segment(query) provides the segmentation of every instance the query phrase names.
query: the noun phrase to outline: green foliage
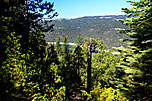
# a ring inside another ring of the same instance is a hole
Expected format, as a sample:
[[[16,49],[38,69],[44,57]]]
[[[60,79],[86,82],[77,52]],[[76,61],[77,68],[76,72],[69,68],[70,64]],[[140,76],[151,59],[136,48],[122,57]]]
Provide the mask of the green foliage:
[[[96,88],[89,92],[91,93],[89,94],[85,91],[82,92],[82,96],[85,98],[82,100],[89,101],[127,101],[127,99],[126,98],[121,96],[119,92],[119,91],[116,90],[111,87],[106,89],[102,89],[99,87]]]
[[[151,63],[152,61],[151,59],[152,55],[151,56],[152,48],[152,39],[151,35],[152,31],[152,25],[151,27],[152,21],[152,11],[151,13],[152,8],[152,4],[151,0],[136,0],[132,1],[129,1],[133,7],[134,8],[122,8],[122,11],[125,12],[128,17],[131,17],[124,20],[118,20],[120,21],[124,24],[128,26],[131,29],[117,29],[120,33],[124,33],[128,34],[131,38],[129,39],[125,39],[122,41],[128,42],[130,46],[127,48],[121,47],[116,49],[120,51],[122,55],[121,60],[120,58],[120,63],[118,63],[117,70],[119,73],[119,77],[118,81],[117,86],[129,99],[140,100],[151,100],[152,98],[152,96],[150,92],[152,91],[151,87],[152,81],[151,83],[152,74],[151,76],[152,72],[151,66],[152,67]]]
[[[2,84],[2,82],[11,86],[8,88],[7,86],[6,90],[6,94],[10,96],[11,97],[5,98],[1,96],[1,97],[5,99],[10,99],[10,98],[14,99],[14,100],[19,98],[20,99],[43,99],[43,100],[50,99],[64,99],[65,86],[58,89],[55,85],[57,85],[60,81],[61,83],[61,77],[58,75],[57,70],[58,69],[56,65],[54,64],[50,65],[50,69],[49,67],[45,72],[46,74],[43,73],[40,67],[42,67],[36,64],[32,64],[29,66],[28,67],[25,63],[25,58],[30,58],[30,55],[28,55],[28,51],[26,55],[27,57],[25,57],[25,54],[21,54],[20,50],[21,46],[22,45],[18,44],[18,37],[17,39],[12,32],[10,37],[9,35],[7,38],[7,45],[10,47],[4,52],[6,53],[8,58],[7,58],[5,62],[2,63],[1,69],[3,70],[1,75],[5,75],[0,80]],[[8,83],[4,80],[8,80],[9,79]],[[53,91],[53,95],[52,93]]]
[[[82,39],[79,34],[77,44],[72,48],[68,44],[68,40],[65,36],[61,44],[59,39],[56,40],[56,45],[48,45],[45,41],[43,31],[51,30],[53,25],[49,25],[48,20],[42,19],[44,15],[51,19],[53,17],[57,15],[57,13],[49,14],[54,11],[53,7],[53,3],[44,2],[41,0],[26,0],[27,2],[20,0],[9,2],[5,0],[0,1],[0,13],[1,11],[0,20],[0,76],[0,99],[5,100],[51,100],[56,101],[69,100],[73,100],[76,98],[72,98],[74,92],[77,98],[84,100],[104,100],[108,101],[115,100],[125,101],[128,100],[120,95],[126,96],[130,100],[152,100],[151,90],[152,91],[152,55],[151,26],[152,4],[150,0],[127,1],[135,7],[130,9],[125,8],[121,9],[130,17],[125,20],[120,20],[123,24],[128,25],[129,28],[125,29],[116,28],[122,33],[126,33],[132,38],[128,39],[124,39],[123,41],[127,42],[131,45],[127,48],[122,47],[116,48],[120,53],[120,55],[114,55],[112,50],[105,46],[103,46],[103,41],[97,39],[91,38],[92,46],[92,78],[92,90],[89,94],[83,91],[83,96],[80,98],[80,90],[86,89],[87,77],[86,55],[87,50],[86,48],[87,44],[85,43],[87,38],[82,41]],[[73,22],[78,29],[86,29],[92,27],[94,29],[90,29],[90,34],[94,30],[99,33],[100,21],[103,23],[111,23],[112,18],[110,19],[98,17],[92,21],[96,23],[93,27],[90,20],[92,18],[86,17],[85,19],[82,18],[78,19],[86,21],[82,26],[75,20],[68,20]],[[112,29],[119,23],[114,22],[107,27]],[[54,29],[61,30],[64,34],[63,26],[58,26]],[[67,20],[63,20],[65,25],[66,21]],[[70,26],[66,25],[70,30]],[[98,28],[96,31],[94,27]],[[60,23],[57,20],[56,23]],[[100,89],[102,88],[108,88],[106,89]],[[120,89],[118,91],[114,89]],[[83,26],[87,25],[86,28]]]
[[[0,17],[0,54],[1,55],[0,62],[0,89],[1,87],[0,94],[0,99],[5,100],[30,100],[39,99],[44,100],[55,99],[59,99],[63,100],[65,95],[65,86],[58,86],[59,82],[61,82],[61,78],[58,74],[58,68],[54,63],[58,64],[58,60],[57,55],[52,45],[47,45],[44,38],[44,34],[41,32],[51,29],[53,25],[46,25],[42,22],[39,21],[46,21],[41,19],[44,15],[49,16],[50,12],[54,14],[48,18],[53,18],[56,14],[51,12],[55,11],[52,8],[53,4],[46,2],[45,3],[40,0],[27,0],[25,1],[13,1],[8,4],[4,3],[0,9],[1,14]]]
[[[120,60],[120,56],[112,53],[114,52],[114,51],[110,49],[106,46],[103,45],[102,40],[91,38],[92,46],[92,67],[91,71],[92,75],[91,73],[92,89],[93,89],[97,87],[104,87],[102,88],[109,87],[115,87],[115,83],[114,82],[117,76],[116,73],[117,72],[115,66],[116,68],[116,65],[119,61]],[[89,39],[87,38],[83,39],[85,40]],[[86,44],[84,44],[84,47],[86,47]]]
[[[66,88],[65,96],[66,98],[64,99],[70,99],[70,97],[73,91],[74,92],[79,92],[80,88],[82,87],[82,83],[81,76],[83,75],[83,71],[82,71],[85,66],[85,61],[83,56],[84,52],[83,54],[83,49],[79,46],[71,46],[73,47],[72,49],[70,45],[68,45],[68,43],[67,39],[65,36],[63,40],[61,44],[59,37],[56,41],[55,48],[55,49],[57,52],[57,56],[59,60],[58,68],[59,74],[60,74],[62,78],[61,79],[62,81],[60,85],[65,86]]]
[[[113,51],[105,47],[101,48],[103,49],[98,50],[98,53],[93,53],[92,58],[92,78],[93,86],[96,87],[100,85],[100,86],[105,87],[113,87],[115,86],[114,82],[117,76],[116,73],[117,72],[115,66],[116,68],[116,65],[119,61],[120,57],[113,54]]]

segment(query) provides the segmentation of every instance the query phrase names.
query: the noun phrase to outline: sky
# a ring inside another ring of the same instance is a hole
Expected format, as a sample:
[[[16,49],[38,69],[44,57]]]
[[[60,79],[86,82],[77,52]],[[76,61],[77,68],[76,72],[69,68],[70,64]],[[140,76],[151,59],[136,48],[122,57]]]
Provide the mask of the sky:
[[[130,7],[130,4],[125,1],[127,0],[48,0],[46,1],[54,2],[54,8],[56,12],[58,12],[59,16],[55,18],[74,18],[86,16],[95,16],[112,15],[121,15],[125,13],[121,12],[121,8],[128,7],[126,8]]]

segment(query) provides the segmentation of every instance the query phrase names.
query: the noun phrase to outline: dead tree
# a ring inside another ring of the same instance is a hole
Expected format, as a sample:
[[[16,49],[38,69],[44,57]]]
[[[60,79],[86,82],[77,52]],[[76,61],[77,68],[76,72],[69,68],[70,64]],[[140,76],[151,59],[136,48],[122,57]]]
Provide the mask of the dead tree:
[[[91,40],[92,39],[88,38],[87,45],[87,92],[90,93],[91,85],[91,57],[92,47]]]

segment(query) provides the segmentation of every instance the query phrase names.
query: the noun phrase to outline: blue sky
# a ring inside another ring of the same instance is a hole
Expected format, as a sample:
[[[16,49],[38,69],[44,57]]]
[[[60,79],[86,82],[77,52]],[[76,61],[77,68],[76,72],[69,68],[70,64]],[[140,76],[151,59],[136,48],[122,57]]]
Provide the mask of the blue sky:
[[[126,2],[126,0],[48,0],[46,1],[54,2],[54,8],[57,13],[58,11],[59,16],[55,18],[73,18],[87,16],[92,16],[109,15],[121,15],[125,13],[121,12],[121,8],[126,7],[130,7],[129,3]]]

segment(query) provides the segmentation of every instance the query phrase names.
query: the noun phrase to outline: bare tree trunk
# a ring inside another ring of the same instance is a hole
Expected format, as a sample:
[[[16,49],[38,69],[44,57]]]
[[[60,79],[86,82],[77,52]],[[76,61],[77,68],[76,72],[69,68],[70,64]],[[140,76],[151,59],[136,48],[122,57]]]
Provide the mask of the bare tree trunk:
[[[91,39],[89,37],[87,44],[87,92],[90,93],[91,85],[91,49],[92,51]]]

